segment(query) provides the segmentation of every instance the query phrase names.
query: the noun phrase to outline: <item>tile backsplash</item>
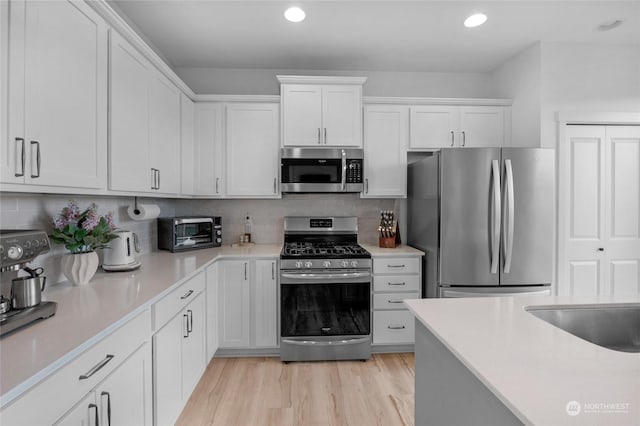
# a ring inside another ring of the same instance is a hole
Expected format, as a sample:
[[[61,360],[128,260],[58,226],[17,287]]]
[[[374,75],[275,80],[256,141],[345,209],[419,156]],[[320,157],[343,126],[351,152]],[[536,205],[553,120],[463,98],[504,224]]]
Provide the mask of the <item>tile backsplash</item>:
[[[58,214],[68,203],[72,199],[76,201],[81,209],[88,207],[92,202],[97,203],[99,214],[113,213],[114,221],[119,228],[135,232],[138,236],[140,243],[141,254],[149,253],[157,248],[156,220],[134,221],[127,216],[127,207],[134,202],[133,197],[113,197],[70,195],[12,193],[1,193],[0,198],[0,229],[41,229],[49,233],[52,228],[52,218]],[[63,245],[53,245],[51,251],[38,257],[33,264],[44,268],[48,283],[55,283],[67,280],[61,272],[60,259],[65,252]],[[153,203],[159,205],[163,216],[171,216],[175,214],[175,200],[151,199],[144,198],[144,203]]]

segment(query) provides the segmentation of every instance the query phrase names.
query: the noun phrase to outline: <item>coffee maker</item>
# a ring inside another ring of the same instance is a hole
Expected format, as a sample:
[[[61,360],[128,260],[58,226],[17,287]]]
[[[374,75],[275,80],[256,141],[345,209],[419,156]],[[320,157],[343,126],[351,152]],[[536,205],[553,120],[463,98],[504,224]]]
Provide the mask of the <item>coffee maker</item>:
[[[41,300],[41,293],[44,289],[46,278],[42,275],[43,269],[39,268],[32,269],[26,266],[38,256],[50,250],[50,243],[46,232],[39,230],[0,230],[0,284],[3,292],[10,287],[10,298],[6,298],[3,293],[0,297],[0,336],[8,333],[37,320],[50,317],[55,314],[58,303]],[[29,273],[29,277],[18,277],[16,272],[22,269]]]

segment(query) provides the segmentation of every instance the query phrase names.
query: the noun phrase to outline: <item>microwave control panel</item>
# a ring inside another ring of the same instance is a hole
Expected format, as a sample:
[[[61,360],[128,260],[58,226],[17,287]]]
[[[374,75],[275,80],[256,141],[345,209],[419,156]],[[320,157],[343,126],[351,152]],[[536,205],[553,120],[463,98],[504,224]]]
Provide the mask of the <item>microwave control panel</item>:
[[[363,183],[362,172],[362,159],[347,159],[347,170],[346,183]]]

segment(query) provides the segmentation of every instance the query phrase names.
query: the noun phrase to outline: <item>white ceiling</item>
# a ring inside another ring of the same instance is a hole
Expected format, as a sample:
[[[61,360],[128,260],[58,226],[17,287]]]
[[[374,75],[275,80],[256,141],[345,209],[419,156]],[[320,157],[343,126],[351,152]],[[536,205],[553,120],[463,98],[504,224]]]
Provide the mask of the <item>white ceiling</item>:
[[[485,72],[490,71],[518,52],[539,41],[640,45],[640,0],[626,1],[603,0],[599,1],[536,1],[514,0],[490,1],[303,1],[137,0],[111,0],[116,7],[160,52],[175,67],[252,68],[287,69],[460,72]],[[283,12],[289,5],[301,5],[308,17],[301,23],[295,24],[284,21]],[[488,15],[487,24],[470,30],[461,24],[467,16],[479,11]],[[598,25],[621,18],[624,25],[607,32],[597,31]]]

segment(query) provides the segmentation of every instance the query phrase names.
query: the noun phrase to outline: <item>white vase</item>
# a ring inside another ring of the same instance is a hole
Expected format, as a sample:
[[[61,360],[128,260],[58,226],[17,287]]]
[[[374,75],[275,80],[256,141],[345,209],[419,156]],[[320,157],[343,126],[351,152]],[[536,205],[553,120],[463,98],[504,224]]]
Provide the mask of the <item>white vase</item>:
[[[88,253],[67,254],[62,257],[62,271],[69,281],[75,286],[87,284],[92,279],[96,272],[99,263],[99,259],[96,252],[86,252]]]

